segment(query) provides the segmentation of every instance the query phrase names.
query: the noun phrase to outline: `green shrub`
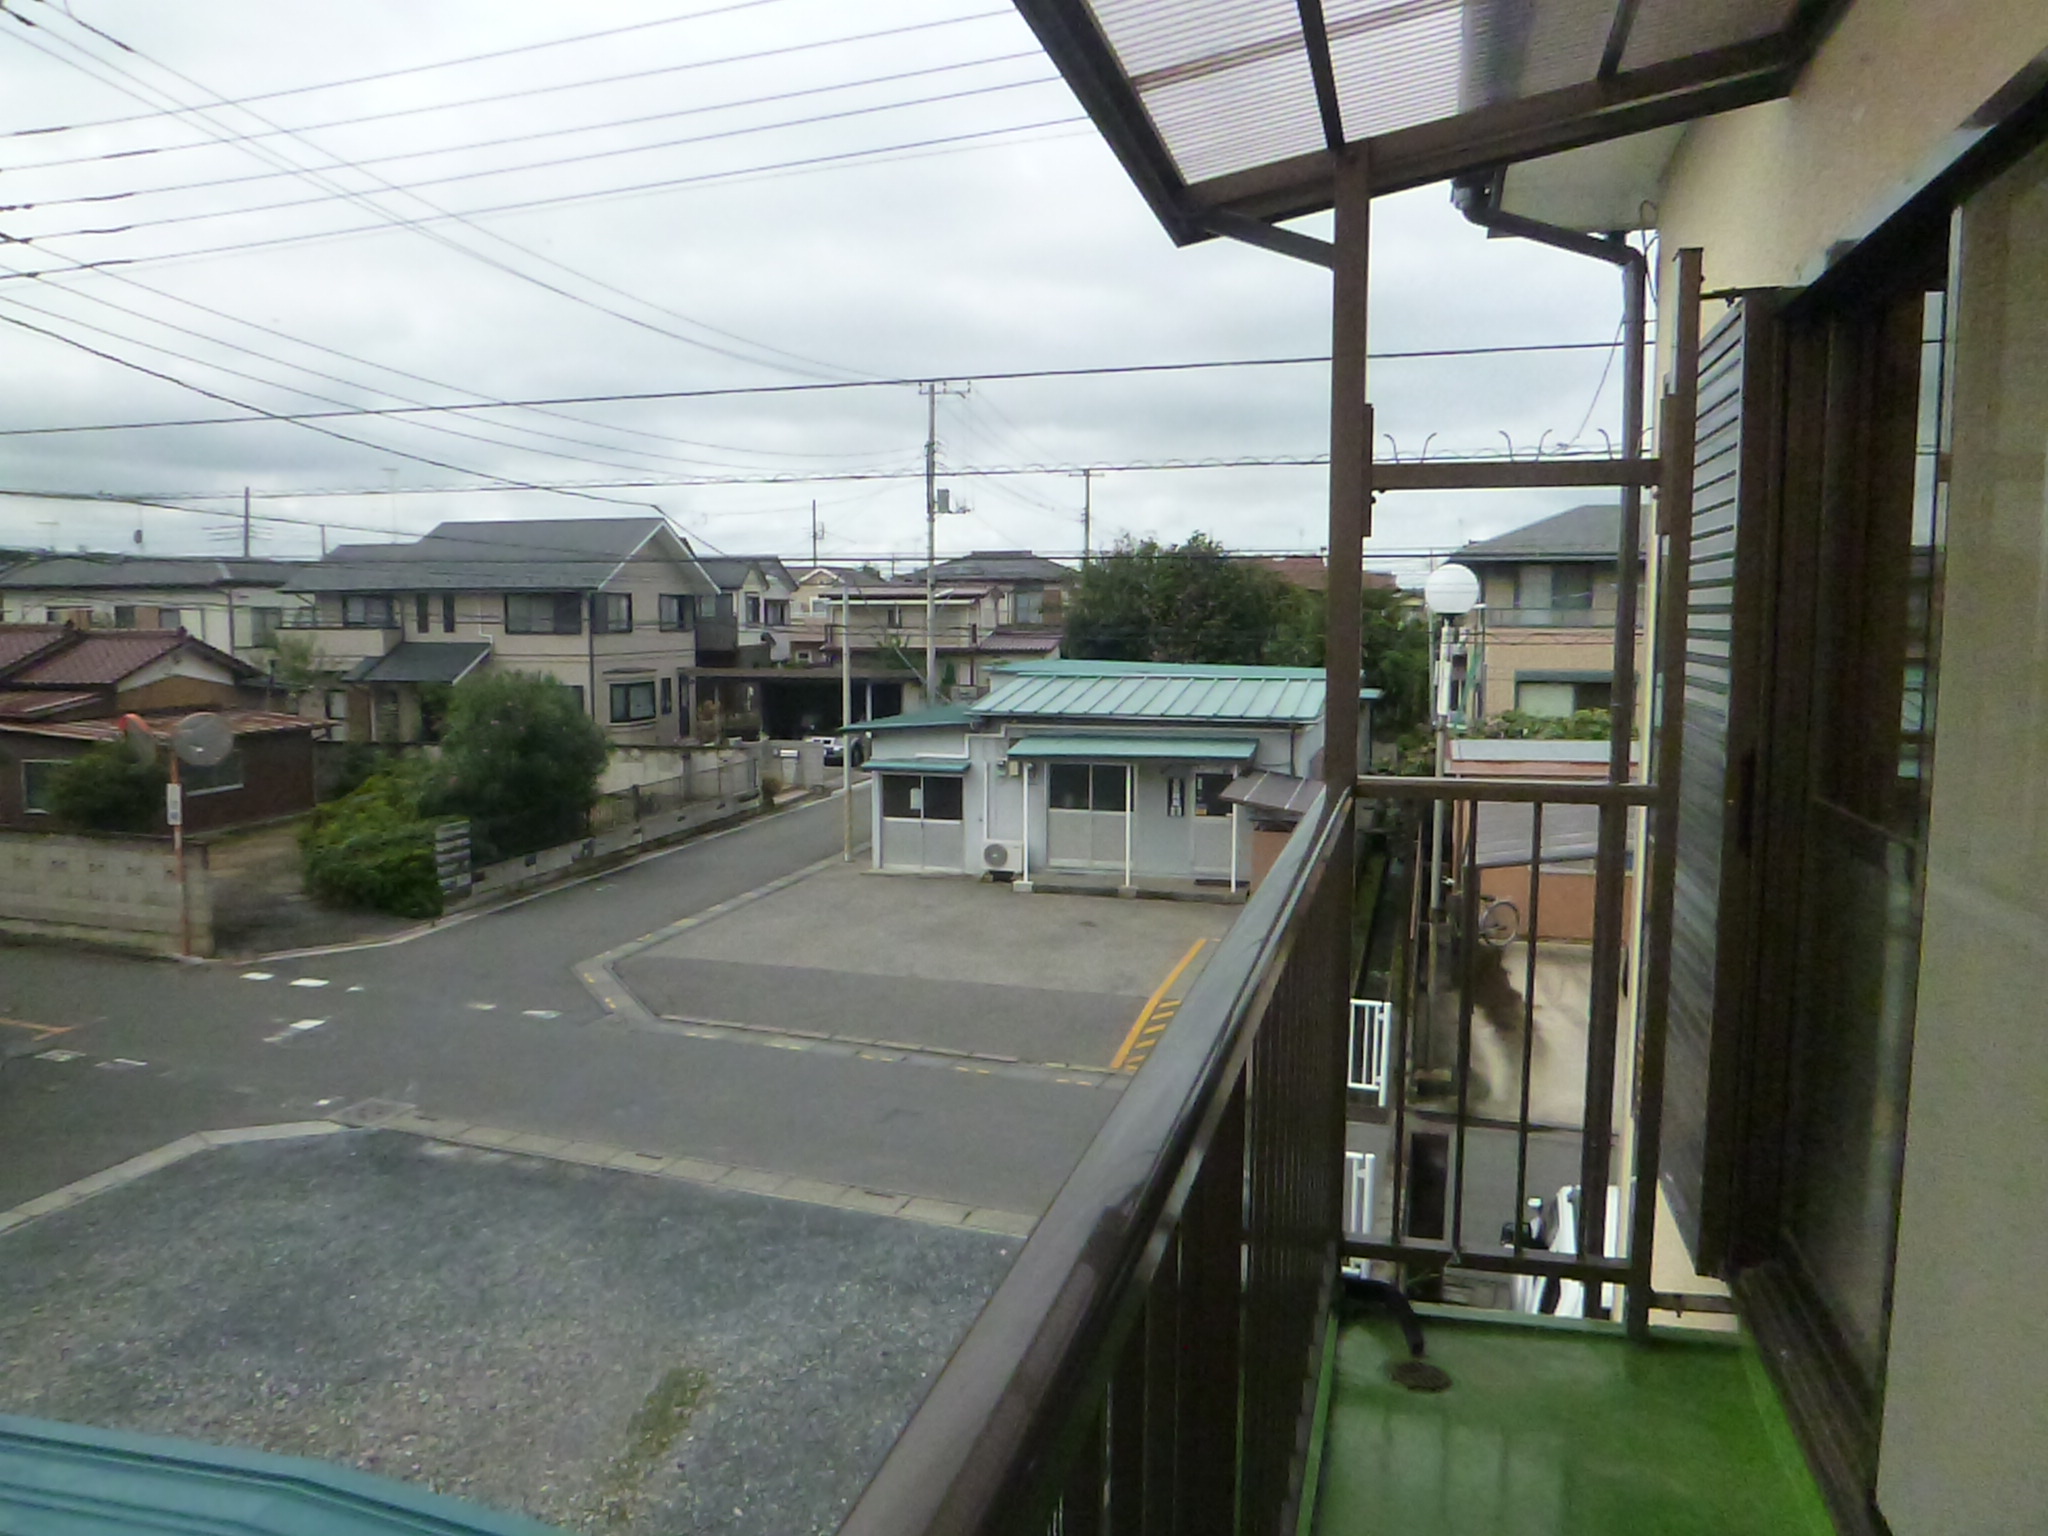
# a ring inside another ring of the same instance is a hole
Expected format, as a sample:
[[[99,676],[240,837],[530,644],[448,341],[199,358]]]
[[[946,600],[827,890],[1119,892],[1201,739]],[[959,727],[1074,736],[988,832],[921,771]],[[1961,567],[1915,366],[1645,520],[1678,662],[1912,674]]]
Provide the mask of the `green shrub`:
[[[441,759],[446,772],[446,791],[428,807],[468,817],[480,863],[521,855],[582,837],[610,749],[603,732],[583,710],[570,689],[547,677],[511,672],[483,672],[466,679],[453,688]]]
[[[437,918],[444,908],[432,841],[436,819],[426,807],[439,795],[439,777],[433,764],[423,759],[408,759],[367,780],[350,794],[317,809],[300,839],[306,888],[315,898],[339,906],[376,910],[413,918]]]
[[[95,746],[55,771],[49,790],[52,811],[65,824],[83,829],[106,832],[149,833],[157,829],[164,815],[166,772],[157,761],[141,762],[126,745],[108,743]]]

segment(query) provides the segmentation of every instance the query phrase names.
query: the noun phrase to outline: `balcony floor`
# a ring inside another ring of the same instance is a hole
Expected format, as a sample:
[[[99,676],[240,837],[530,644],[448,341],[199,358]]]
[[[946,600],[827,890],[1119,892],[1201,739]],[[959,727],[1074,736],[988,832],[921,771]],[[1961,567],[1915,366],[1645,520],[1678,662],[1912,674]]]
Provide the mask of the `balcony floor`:
[[[1451,1374],[1452,1388],[1437,1395],[1410,1392],[1389,1380],[1387,1367],[1405,1354],[1398,1332],[1381,1316],[1345,1322],[1339,1335],[1314,1528],[1317,1536],[1651,1536],[1832,1536],[1834,1529],[1752,1347],[1729,1336],[1661,1332],[1649,1343],[1635,1346],[1609,1328],[1566,1323],[1463,1320],[1434,1311],[1424,1319],[1430,1359]]]

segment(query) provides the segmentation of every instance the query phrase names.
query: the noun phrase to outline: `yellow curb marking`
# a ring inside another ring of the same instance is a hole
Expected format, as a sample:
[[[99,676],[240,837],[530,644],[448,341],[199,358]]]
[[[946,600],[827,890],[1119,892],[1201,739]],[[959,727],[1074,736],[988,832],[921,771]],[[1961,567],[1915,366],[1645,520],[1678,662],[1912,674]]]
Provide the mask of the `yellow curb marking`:
[[[1133,1054],[1147,1052],[1178,1008],[1180,1001],[1166,1002],[1166,995],[1210,939],[1202,938],[1195,942],[1146,1001],[1110,1065],[1112,1071],[1135,1070],[1138,1062],[1132,1060]]]

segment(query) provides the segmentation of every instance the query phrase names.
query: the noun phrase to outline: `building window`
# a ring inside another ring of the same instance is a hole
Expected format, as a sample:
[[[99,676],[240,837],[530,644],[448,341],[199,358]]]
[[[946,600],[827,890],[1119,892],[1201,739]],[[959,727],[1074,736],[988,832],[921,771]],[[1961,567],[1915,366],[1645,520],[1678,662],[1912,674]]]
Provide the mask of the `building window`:
[[[573,696],[578,711],[586,711],[585,688],[581,685],[571,685],[565,684]]]
[[[610,684],[610,718],[613,723],[640,723],[653,720],[657,714],[656,685],[652,679],[644,681]]]
[[[505,597],[505,629],[508,634],[544,634],[573,635],[581,633],[581,604],[577,593],[508,593]]]
[[[456,626],[456,601],[454,593],[443,593],[441,600],[442,629],[444,633],[454,633]]]
[[[695,599],[689,595],[675,594],[664,594],[659,597],[659,628],[665,631],[687,630],[693,626],[695,611]]]
[[[1198,772],[1195,776],[1195,797],[1198,817],[1229,817],[1233,808],[1223,797],[1225,791],[1235,779],[1233,774],[1219,772]]]
[[[183,627],[182,610],[175,608],[159,608],[157,612],[157,627],[166,630],[177,630]],[[81,610],[89,617],[89,610]]]
[[[667,716],[672,715],[674,706],[673,683],[672,679],[665,677],[660,680],[660,715]]]
[[[117,628],[133,629],[137,627],[137,609],[132,605],[116,605],[113,609],[113,625]]]
[[[282,620],[282,609],[277,607],[253,607],[248,610],[250,625],[250,645],[259,648],[274,646]]]
[[[243,788],[244,783],[243,758],[237,749],[218,764],[203,767],[189,764],[181,765],[180,779],[186,794],[201,795]]]
[[[342,624],[344,628],[396,628],[394,602],[390,595],[351,594],[343,597]]]
[[[592,597],[592,633],[597,634],[617,634],[630,633],[633,627],[632,600],[630,593],[598,593]]]
[[[21,765],[23,800],[24,807],[31,814],[53,814],[51,789],[55,774],[65,766],[65,760],[24,760]]]
[[[1554,566],[1551,571],[1549,607],[1555,611],[1590,612],[1593,604],[1594,569],[1590,566],[1577,565]]]
[[[1580,711],[1609,709],[1612,698],[1612,684],[1610,679],[1589,680],[1521,677],[1515,683],[1515,709],[1521,713],[1546,718],[1566,718]]]
[[[745,597],[745,622],[751,625],[759,624],[761,620],[761,599],[758,594],[748,593]]]
[[[1094,764],[1054,763],[1049,771],[1049,808],[1059,810],[1090,810],[1100,812],[1123,813],[1127,808],[1127,787],[1128,771],[1123,764],[1098,763]]]
[[[886,819],[958,822],[963,819],[964,781],[958,776],[886,773],[881,775],[883,815]]]
[[[349,719],[348,694],[345,690],[328,690],[324,696],[323,714],[331,721],[345,724]]]
[[[420,593],[415,595],[415,628],[418,633],[424,634],[430,632],[432,608],[430,594]]]
[[[1012,596],[1013,622],[1020,624],[1037,624],[1043,622],[1044,612],[1044,593],[1042,589],[1019,589]]]
[[[1166,813],[1171,818],[1185,817],[1186,812],[1186,779],[1178,776],[1170,776],[1165,779]]]
[[[900,630],[903,626],[903,610],[899,607],[888,607],[885,612],[885,628],[892,630]]]
[[[790,621],[790,605],[788,599],[769,599],[764,602],[763,607],[764,622],[770,626],[787,626]]]

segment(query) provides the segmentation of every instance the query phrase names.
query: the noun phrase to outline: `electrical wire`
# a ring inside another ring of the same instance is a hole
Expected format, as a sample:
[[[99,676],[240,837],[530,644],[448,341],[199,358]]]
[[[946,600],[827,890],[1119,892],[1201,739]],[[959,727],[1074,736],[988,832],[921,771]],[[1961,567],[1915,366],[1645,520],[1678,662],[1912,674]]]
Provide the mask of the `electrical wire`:
[[[1035,52],[1023,51],[984,59],[944,64],[738,99],[467,142],[356,159],[348,164],[361,168],[611,130],[855,90],[1000,63],[1042,58]],[[0,204],[0,212],[41,211],[57,207],[107,203],[134,198],[268,181],[297,174],[294,170],[283,169],[200,180],[144,186],[121,191],[35,199],[17,204]],[[869,105],[859,112],[895,110],[1058,81],[1058,76],[1047,75],[928,97]],[[298,138],[328,125],[308,125],[185,145],[178,148],[228,147],[254,139],[287,134]],[[828,119],[810,118],[756,125],[735,132],[760,132]],[[562,162],[529,162],[481,174],[503,174]],[[83,159],[125,159],[142,152],[121,152]],[[636,148],[660,148],[702,140],[679,140]],[[17,175],[42,167],[24,166],[10,168]],[[222,213],[263,211],[258,209],[235,209]]]
[[[897,377],[787,384],[716,386],[676,390],[617,392],[492,401],[236,417],[212,417],[31,427],[0,428],[0,438],[225,425],[257,420],[321,420],[368,416],[404,416],[435,413],[816,393],[873,388],[907,388],[939,379],[984,383],[1029,380],[1136,376],[1235,369],[1326,365],[1329,354],[1303,354],[1252,358],[1054,368],[971,371],[955,370]],[[1430,360],[1609,349],[1610,341],[1505,344],[1488,346],[1392,350],[1370,354],[1374,362]]]
[[[313,84],[261,92],[233,99],[230,104],[240,106],[251,102],[269,101],[445,69],[666,26],[701,20],[781,2],[777,0],[737,0],[705,11],[692,12],[443,60]],[[89,130],[157,119],[165,114],[155,112],[3,132],[0,138],[28,137]],[[924,24],[928,26],[948,25],[1009,14],[1001,10]],[[66,17],[93,31],[98,31],[64,10]]]
[[[415,229],[443,246],[575,303],[685,344],[741,361],[803,376],[818,377],[817,370],[845,374],[848,370],[727,332],[643,299],[520,244],[509,237],[475,224],[467,213],[448,210],[415,192],[406,194],[431,211],[429,218],[407,219],[385,209],[368,194],[336,182],[326,173],[285,160],[269,149],[256,149],[244,144],[244,150],[273,165],[281,164],[331,193],[362,206],[396,227]],[[439,230],[426,230],[421,227],[444,219],[453,220],[531,259],[537,259],[556,269],[625,297],[696,328],[725,336],[754,350],[788,358],[800,365],[793,369],[786,363],[779,364],[767,359],[751,357],[697,337],[683,335],[552,283],[520,268],[477,251]],[[402,190],[373,172],[362,171],[344,159],[300,137],[306,147],[331,159],[339,169],[354,170],[378,182],[390,192],[396,193]],[[193,87],[222,100],[226,100],[206,85],[170,67],[148,60],[156,67]],[[104,64],[79,46],[52,32],[52,37],[99,64]],[[9,34],[47,54],[52,51],[18,34]],[[193,109],[204,123],[212,128],[212,118],[205,109]],[[97,78],[94,71],[68,58],[62,60]],[[278,126],[250,109],[243,108],[260,122],[273,127]],[[116,46],[138,57],[145,57],[136,50],[118,42]],[[144,88],[166,95],[157,87],[140,81]],[[114,87],[134,96],[136,92],[116,83]],[[0,14],[20,18],[0,5]]]

